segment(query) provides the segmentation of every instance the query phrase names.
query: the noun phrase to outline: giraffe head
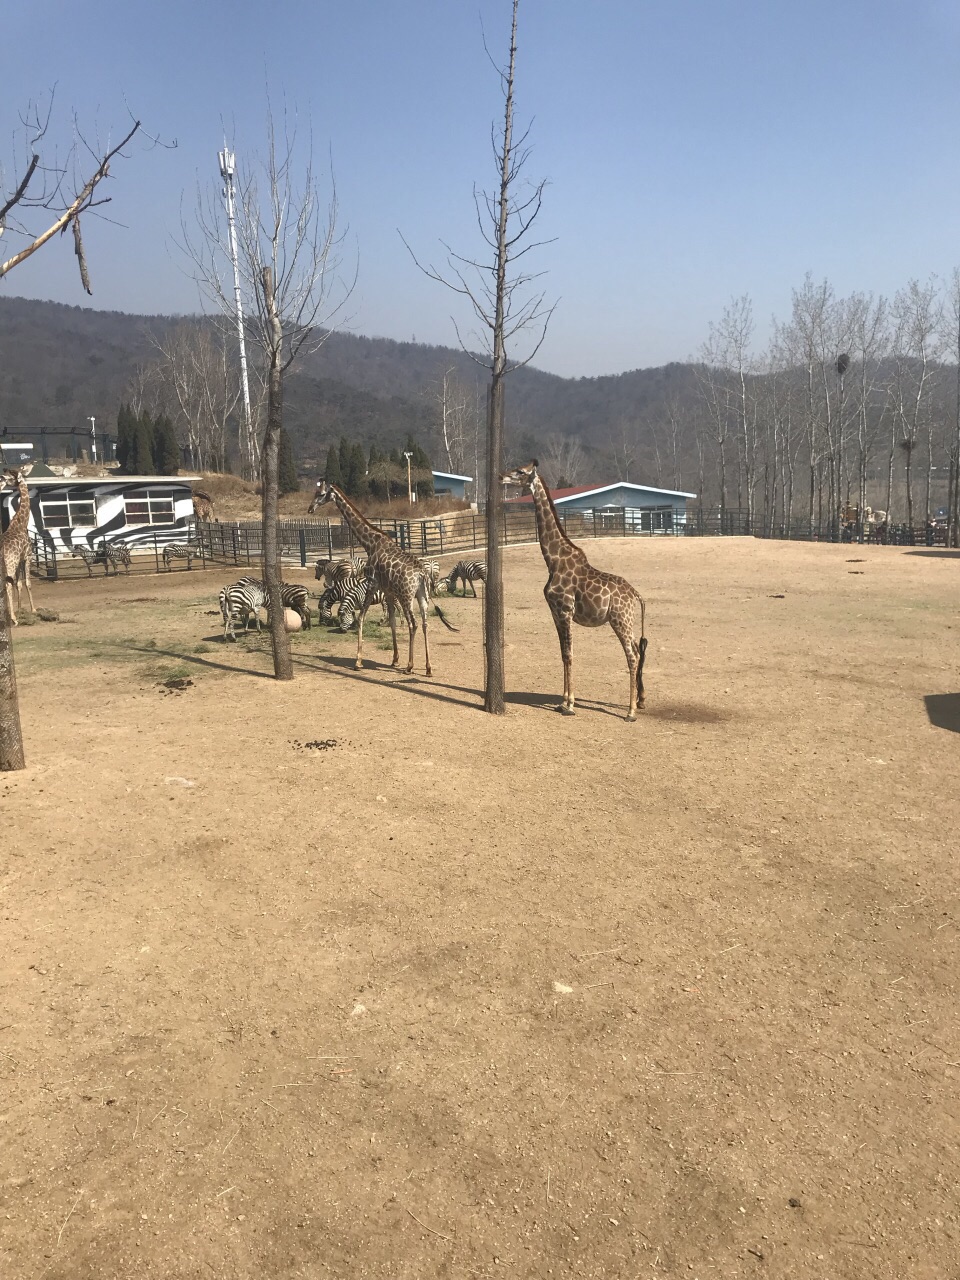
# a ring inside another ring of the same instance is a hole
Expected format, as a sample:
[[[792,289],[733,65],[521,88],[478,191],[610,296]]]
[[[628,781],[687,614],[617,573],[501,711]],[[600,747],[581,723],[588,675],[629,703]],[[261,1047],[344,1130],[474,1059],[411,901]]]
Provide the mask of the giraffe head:
[[[313,514],[322,506],[332,501],[334,496],[333,491],[333,486],[324,479],[319,479],[316,484],[316,490],[315,495],[308,509],[307,514]]]
[[[538,474],[538,460],[534,458],[531,462],[506,473],[501,478],[501,482],[518,484],[526,492],[531,492],[534,480]]]

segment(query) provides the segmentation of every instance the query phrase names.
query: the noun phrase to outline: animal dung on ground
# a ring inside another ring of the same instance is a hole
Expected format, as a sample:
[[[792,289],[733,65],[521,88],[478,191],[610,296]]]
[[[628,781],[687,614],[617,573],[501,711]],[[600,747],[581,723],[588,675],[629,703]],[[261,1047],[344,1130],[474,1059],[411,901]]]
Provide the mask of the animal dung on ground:
[[[46,609],[38,609],[35,616],[41,621],[55,623],[60,622],[60,616],[58,612]]]
[[[768,598],[778,599],[782,599],[786,598],[784,593],[779,593],[777,594],[771,594]]]
[[[190,679],[185,677],[173,677],[160,683],[162,691],[177,693],[184,691],[187,687],[192,687],[194,682]]]
[[[291,745],[294,749],[301,750],[310,750],[323,751],[333,749],[340,745],[339,741],[335,739],[330,739],[326,740],[314,740],[302,743],[298,740],[292,740]]]

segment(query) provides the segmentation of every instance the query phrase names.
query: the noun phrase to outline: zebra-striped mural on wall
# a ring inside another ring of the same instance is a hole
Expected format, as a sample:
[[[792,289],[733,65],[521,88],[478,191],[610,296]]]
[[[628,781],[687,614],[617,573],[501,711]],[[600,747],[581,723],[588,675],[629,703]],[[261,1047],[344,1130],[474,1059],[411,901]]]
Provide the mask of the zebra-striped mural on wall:
[[[166,543],[186,541],[193,526],[194,515],[191,486],[187,478],[147,477],[70,479],[56,477],[31,479],[27,476],[30,499],[30,533],[58,554],[71,552],[75,546],[95,549],[102,541],[127,547],[135,552],[138,544],[163,547]],[[16,509],[17,491],[4,490],[0,495],[0,522],[5,529]]]

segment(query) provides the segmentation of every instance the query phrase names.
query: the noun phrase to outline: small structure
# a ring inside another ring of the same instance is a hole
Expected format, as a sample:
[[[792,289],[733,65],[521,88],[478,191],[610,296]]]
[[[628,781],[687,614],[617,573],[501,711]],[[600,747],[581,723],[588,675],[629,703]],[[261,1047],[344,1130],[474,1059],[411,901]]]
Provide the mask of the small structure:
[[[576,511],[587,520],[599,521],[602,527],[619,526],[625,522],[653,531],[669,531],[686,523],[686,501],[696,497],[695,493],[668,490],[620,481],[612,484],[597,486],[581,486],[553,489],[549,491],[559,515]],[[507,510],[533,505],[531,495],[505,499]]]
[[[434,486],[434,496],[439,497],[447,497],[455,499],[466,500],[465,490],[466,484],[473,482],[473,477],[437,471],[432,471]]]
[[[33,460],[33,445],[29,443],[12,442],[5,439],[0,442],[0,464],[4,467],[18,469]]]
[[[139,543],[150,548],[188,539],[194,517],[191,483],[196,476],[152,476],[66,477],[30,474],[26,477],[30,498],[30,535],[56,554],[69,554],[77,543],[95,550],[103,539],[109,544],[121,544],[135,552]],[[6,529],[14,513],[17,489],[0,488],[0,528]]]

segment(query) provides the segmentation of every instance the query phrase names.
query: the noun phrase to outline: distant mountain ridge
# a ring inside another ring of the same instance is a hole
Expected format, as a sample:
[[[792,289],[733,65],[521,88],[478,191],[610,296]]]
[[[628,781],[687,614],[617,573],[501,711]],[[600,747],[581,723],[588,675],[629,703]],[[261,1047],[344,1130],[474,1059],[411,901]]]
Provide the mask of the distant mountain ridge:
[[[128,397],[138,369],[157,359],[155,342],[185,317],[145,316],[97,310],[0,295],[0,429],[14,434],[16,427],[83,428],[91,415],[108,431],[115,424],[119,404]],[[437,467],[446,463],[439,435],[438,395],[445,373],[451,373],[472,396],[482,418],[487,379],[484,367],[462,350],[338,332],[330,334],[318,352],[298,359],[285,383],[285,421],[302,460],[309,466],[325,456],[327,446],[341,435],[389,446],[414,433],[431,450]],[[677,364],[605,377],[568,379],[527,366],[509,375],[507,401],[509,447],[526,454],[550,433],[577,437],[587,450],[587,473],[581,479],[612,479],[608,443],[620,420],[655,413],[668,398],[688,395],[693,385],[693,366]]]

